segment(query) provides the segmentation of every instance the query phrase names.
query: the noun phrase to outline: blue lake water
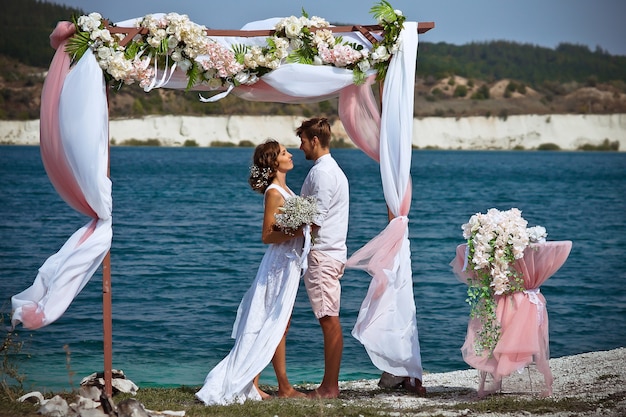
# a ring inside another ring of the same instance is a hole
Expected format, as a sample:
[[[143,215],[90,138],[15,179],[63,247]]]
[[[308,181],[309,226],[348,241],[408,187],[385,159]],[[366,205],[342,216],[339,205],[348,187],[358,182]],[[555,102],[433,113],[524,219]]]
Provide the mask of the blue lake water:
[[[251,282],[265,248],[260,239],[262,197],[249,189],[246,179],[253,149],[237,148],[111,148],[111,177],[113,184],[114,218],[111,257],[113,309],[113,368],[122,369],[139,387],[201,385],[208,371],[227,354],[232,345],[230,334],[238,303]],[[503,210],[517,206],[531,225],[546,226],[550,240],[573,240],[573,249],[565,265],[542,286],[549,314],[551,358],[626,345],[626,153],[429,151],[413,151],[412,173],[414,186],[410,222],[414,290],[424,372],[442,372],[468,368],[461,356],[469,309],[465,301],[466,287],[455,278],[448,264],[454,256],[456,244],[463,243],[461,226],[473,214],[494,207]],[[0,155],[0,297],[6,326],[10,312],[10,297],[31,285],[41,264],[60,247],[71,234],[89,220],[67,206],[54,191],[43,168],[38,147],[1,146]],[[25,378],[25,388],[67,390],[77,387],[82,377],[103,369],[102,322],[102,276],[99,270],[59,321],[35,332],[17,328],[24,347],[15,360]],[[351,254],[386,226],[386,211],[377,164],[358,150],[333,150],[333,154],[348,176],[352,192],[348,247]],[[320,382],[323,372],[322,336],[301,284],[288,337],[288,372],[292,383]],[[377,378],[381,373],[372,365],[363,347],[350,334],[371,277],[360,271],[348,270],[343,280],[341,313],[345,342],[340,379]],[[295,169],[287,176],[290,187],[298,190],[311,164],[294,148]],[[263,373],[262,382],[275,384],[271,365]]]

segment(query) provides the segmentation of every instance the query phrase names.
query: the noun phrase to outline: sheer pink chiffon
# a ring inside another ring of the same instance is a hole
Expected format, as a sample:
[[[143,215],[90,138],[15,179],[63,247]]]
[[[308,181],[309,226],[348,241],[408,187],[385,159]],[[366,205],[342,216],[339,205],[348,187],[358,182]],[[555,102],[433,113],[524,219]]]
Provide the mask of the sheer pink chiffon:
[[[344,88],[339,96],[338,109],[339,116],[346,132],[359,149],[366,153],[369,157],[378,162],[380,161],[379,149],[381,114],[372,91],[372,85],[375,81],[375,76],[369,76],[363,85],[352,85]]]
[[[523,258],[516,261],[515,268],[522,274],[526,291],[514,293],[510,295],[497,297],[496,315],[501,325],[501,336],[491,356],[486,352],[476,352],[474,347],[477,333],[480,328],[480,321],[474,318],[469,321],[466,339],[461,349],[465,361],[471,366],[483,372],[479,389],[479,395],[499,389],[502,378],[522,369],[533,362],[544,377],[545,388],[542,394],[547,396],[552,394],[553,377],[549,365],[549,346],[548,317],[545,298],[539,290],[540,286],[564,264],[571,250],[572,241],[552,241],[543,243],[532,244],[525,250]],[[457,246],[456,256],[451,265],[455,273],[460,280],[466,283],[471,272],[464,271],[466,244]],[[485,378],[487,373],[493,377],[494,385],[492,389],[484,390]]]
[[[90,279],[110,247],[111,239],[111,187],[106,172],[108,157],[108,144],[106,99],[103,89],[102,73],[90,51],[86,53],[93,61],[82,61],[70,72],[70,60],[65,48],[67,38],[74,33],[74,25],[68,22],[60,22],[50,38],[52,46],[57,48],[42,90],[40,125],[40,150],[45,169],[54,187],[66,203],[82,214],[90,217],[90,221],[71,235],[58,252],[48,258],[40,268],[36,278],[30,287],[12,297],[12,325],[15,326],[21,322],[25,328],[36,329],[52,323],[62,315],[75,297]],[[81,112],[89,112],[89,118],[81,117]]]
[[[57,48],[44,83],[41,99],[40,122],[40,150],[43,163],[51,182],[59,194],[67,204],[79,212],[95,218],[95,213],[89,206],[72,173],[67,161],[61,138],[59,123],[59,109],[58,102],[70,65],[70,57],[65,51],[65,45],[69,36],[73,35],[75,28],[70,22],[59,22],[51,37],[51,44]]]

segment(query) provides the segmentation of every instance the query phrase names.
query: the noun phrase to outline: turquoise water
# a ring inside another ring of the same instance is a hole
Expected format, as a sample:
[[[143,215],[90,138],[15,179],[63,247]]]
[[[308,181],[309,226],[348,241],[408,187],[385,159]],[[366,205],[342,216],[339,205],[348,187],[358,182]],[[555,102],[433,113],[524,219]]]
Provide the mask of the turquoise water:
[[[230,332],[239,301],[252,280],[265,248],[260,241],[262,197],[249,189],[246,176],[253,149],[113,148],[111,153],[114,211],[112,262],[113,330],[113,365],[141,387],[158,386],[201,385],[208,371],[231,350]],[[467,324],[465,286],[456,280],[448,265],[462,240],[461,227],[472,214],[492,208],[520,208],[530,225],[544,225],[551,240],[573,240],[573,249],[566,264],[542,286],[549,314],[551,357],[626,346],[626,168],[626,153],[414,151],[412,172],[414,185],[410,229],[415,297],[424,371],[441,372],[468,368],[460,355]],[[30,286],[41,264],[88,220],[71,209],[57,195],[46,176],[37,147],[4,146],[0,148],[0,293],[6,325],[12,295]],[[101,274],[99,270],[59,321],[37,331],[18,330],[25,347],[15,361],[27,377],[24,386],[38,389],[69,389],[77,387],[82,377],[103,369]],[[386,226],[386,211],[377,164],[357,150],[334,150],[334,155],[350,179],[351,209],[348,248],[351,254]],[[293,383],[321,381],[323,370],[322,336],[302,286],[297,299],[288,340],[288,372]],[[343,279],[342,318],[345,342],[341,380],[379,377],[380,373],[372,364],[362,346],[350,334],[370,280],[367,274],[349,269]],[[311,164],[294,148],[295,169],[289,174],[288,184],[297,191]],[[262,382],[274,383],[271,366],[263,373]]]

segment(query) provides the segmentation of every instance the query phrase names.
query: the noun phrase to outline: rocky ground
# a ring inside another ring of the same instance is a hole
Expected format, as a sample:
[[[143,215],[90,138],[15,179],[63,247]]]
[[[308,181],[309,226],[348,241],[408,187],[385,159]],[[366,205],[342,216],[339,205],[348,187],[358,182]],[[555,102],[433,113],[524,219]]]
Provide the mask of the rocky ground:
[[[341,394],[337,400],[320,400],[318,411],[325,410],[318,415],[337,416],[362,412],[369,415],[373,412],[381,416],[436,417],[516,417],[536,415],[562,417],[626,416],[626,347],[608,351],[592,352],[550,360],[550,367],[554,377],[553,394],[545,399],[542,395],[543,388],[543,376],[532,366],[505,378],[500,391],[480,398],[477,392],[479,381],[478,371],[472,369],[443,373],[426,373],[422,379],[428,393],[420,396],[402,389],[381,389],[378,385],[378,380],[349,381],[340,383]],[[22,398],[36,403],[30,412],[15,415],[27,415],[101,417],[165,417],[192,415],[213,415],[220,410],[226,412],[229,408],[208,408],[187,399],[180,400],[176,403],[164,402],[171,406],[176,405],[175,411],[150,411],[142,405],[140,396],[115,401],[99,402],[103,382],[97,379],[94,373],[89,379],[94,385],[81,385],[80,396],[69,406],[59,395],[45,400],[39,392],[29,393]],[[276,400],[267,402],[268,408],[253,406],[256,415],[263,415],[264,410],[274,416],[278,410],[285,414],[286,410],[283,406],[290,402],[298,409],[298,415],[309,415],[311,400]],[[136,393],[138,388],[130,381],[122,378],[114,381],[114,385],[123,392]],[[249,413],[251,409],[241,409],[236,406],[225,415],[231,416]],[[165,390],[156,402],[163,403],[163,396],[181,395]],[[317,386],[296,386],[300,391],[310,391]],[[0,406],[0,416],[14,416],[3,412]],[[124,383],[121,387],[115,382]],[[150,402],[155,403],[154,396]]]
[[[619,348],[611,351],[593,352],[560,358],[550,359],[550,366],[554,377],[553,394],[546,400],[562,404],[563,411],[546,409],[542,412],[540,397],[544,378],[534,368],[526,369],[520,374],[514,374],[504,380],[501,392],[481,399],[477,394],[479,379],[478,371],[468,370],[423,375],[424,385],[427,389],[427,396],[420,397],[399,390],[396,396],[387,392],[365,399],[366,393],[377,389],[377,380],[360,381],[343,383],[342,390],[342,397],[347,397],[346,401],[371,401],[393,407],[397,415],[418,417],[435,415],[449,417],[465,416],[480,417],[509,417],[526,416],[539,414],[559,417],[574,416],[580,417],[599,416],[626,416],[626,348]],[[506,411],[508,400],[521,401],[528,401],[530,411]],[[488,404],[485,411],[476,411],[481,409],[480,403]]]

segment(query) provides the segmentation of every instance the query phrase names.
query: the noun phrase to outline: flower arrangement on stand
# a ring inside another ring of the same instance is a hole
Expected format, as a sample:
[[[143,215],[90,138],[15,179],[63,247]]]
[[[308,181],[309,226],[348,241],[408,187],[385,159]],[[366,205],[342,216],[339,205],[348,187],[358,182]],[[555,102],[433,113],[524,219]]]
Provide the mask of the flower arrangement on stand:
[[[477,355],[485,352],[492,353],[500,337],[500,326],[496,314],[497,297],[503,296],[524,290],[523,280],[521,274],[512,267],[516,260],[524,257],[524,251],[531,242],[545,241],[547,234],[545,228],[538,226],[527,228],[527,222],[521,215],[521,210],[514,208],[503,212],[492,207],[486,214],[478,213],[472,216],[467,223],[462,226],[463,236],[467,241],[467,253],[465,270],[473,271],[468,281],[468,297],[466,301],[470,306],[470,317],[479,319],[481,324],[475,344]]]
[[[375,68],[379,80],[384,78],[390,58],[399,48],[398,40],[405,18],[400,10],[394,10],[387,1],[383,0],[369,10],[383,29],[381,39],[375,42],[371,52],[361,45],[344,41],[341,36],[334,36],[327,21],[315,16],[310,18],[304,10],[301,17],[292,16],[280,20],[276,25],[274,35],[267,38],[265,46],[234,45],[229,49],[221,45],[207,35],[205,27],[190,21],[187,16],[174,13],[156,16],[149,15],[137,20],[137,27],[143,29],[142,34],[136,36],[125,46],[120,45],[125,35],[117,33],[113,34],[107,29],[106,21],[98,12],[78,17],[75,21],[76,32],[65,48],[75,62],[88,50],[92,50],[105,75],[106,80],[119,86],[137,82],[146,92],[166,82],[176,68],[185,72],[188,78],[187,89],[199,84],[206,84],[211,89],[216,90],[244,84],[250,85],[256,83],[260,77],[286,63],[297,63],[317,65],[328,65],[352,70],[355,84],[364,83],[368,69]]]

